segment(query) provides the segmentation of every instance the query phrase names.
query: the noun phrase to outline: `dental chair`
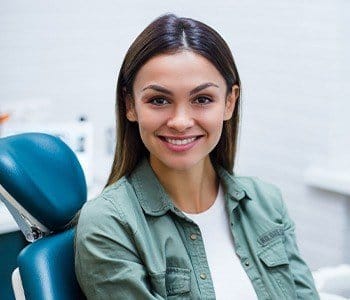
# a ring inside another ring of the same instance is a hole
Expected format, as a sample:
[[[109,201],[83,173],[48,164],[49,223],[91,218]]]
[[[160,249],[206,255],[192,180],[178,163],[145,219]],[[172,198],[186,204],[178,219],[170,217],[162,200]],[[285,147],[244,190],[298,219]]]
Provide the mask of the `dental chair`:
[[[85,299],[77,282],[74,269],[74,227],[68,228],[68,224],[86,201],[87,195],[87,189],[83,171],[73,151],[60,139],[46,134],[38,133],[27,133],[0,138],[0,200],[4,202],[26,238],[31,243],[22,250],[18,257],[18,267],[12,276],[12,280],[16,299],[37,300],[71,300]]]

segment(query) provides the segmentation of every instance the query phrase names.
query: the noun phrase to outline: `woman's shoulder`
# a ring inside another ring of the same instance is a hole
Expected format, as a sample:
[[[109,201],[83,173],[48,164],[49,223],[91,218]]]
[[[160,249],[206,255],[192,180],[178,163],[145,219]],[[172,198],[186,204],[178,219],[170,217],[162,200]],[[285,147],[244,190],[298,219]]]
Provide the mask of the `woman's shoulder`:
[[[285,204],[282,198],[282,194],[280,188],[275,184],[264,180],[258,177],[254,176],[234,176],[235,181],[245,192],[249,199],[253,200],[252,203],[257,206],[261,207],[268,210],[276,210],[282,212],[285,208]]]
[[[234,178],[239,185],[241,185],[244,190],[245,190],[249,193],[259,195],[257,194],[262,194],[272,196],[281,194],[280,188],[275,184],[255,176],[234,176]]]
[[[78,222],[78,226],[83,227],[103,226],[103,225],[108,223],[112,224],[116,222],[126,224],[130,219],[130,214],[135,214],[137,202],[133,200],[135,198],[133,189],[126,177],[123,177],[116,182],[104,188],[100,194],[94,198],[86,202],[81,209]]]
[[[93,198],[88,200],[83,206],[81,212],[91,214],[99,213],[104,210],[109,210],[119,202],[123,200],[127,194],[126,192],[127,188],[127,183],[124,177],[116,182],[104,188],[97,196]]]

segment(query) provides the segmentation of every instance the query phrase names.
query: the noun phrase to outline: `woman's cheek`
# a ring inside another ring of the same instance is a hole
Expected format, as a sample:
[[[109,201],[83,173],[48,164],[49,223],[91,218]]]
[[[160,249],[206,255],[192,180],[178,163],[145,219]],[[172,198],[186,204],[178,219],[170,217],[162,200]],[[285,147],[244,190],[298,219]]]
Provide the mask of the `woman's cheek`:
[[[153,114],[155,113],[145,111],[141,114],[140,114],[138,119],[140,128],[145,131],[149,131],[156,130],[158,126],[160,126],[160,119],[158,114]]]

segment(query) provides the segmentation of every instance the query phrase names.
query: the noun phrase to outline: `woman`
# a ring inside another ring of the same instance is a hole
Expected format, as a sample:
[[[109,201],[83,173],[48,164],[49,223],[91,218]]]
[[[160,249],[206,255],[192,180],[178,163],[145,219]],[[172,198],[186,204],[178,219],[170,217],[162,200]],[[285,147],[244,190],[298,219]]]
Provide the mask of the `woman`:
[[[99,197],[86,203],[81,212],[76,233],[75,257],[77,278],[88,299],[318,299],[310,271],[300,256],[296,243],[293,222],[289,217],[279,191],[275,186],[250,177],[236,177],[233,172],[239,121],[240,94],[241,84],[232,55],[227,45],[217,32],[203,23],[187,18],[179,18],[171,13],[157,18],[134,41],[127,53],[120,71],[117,86],[117,145],[112,170],[106,187]]]

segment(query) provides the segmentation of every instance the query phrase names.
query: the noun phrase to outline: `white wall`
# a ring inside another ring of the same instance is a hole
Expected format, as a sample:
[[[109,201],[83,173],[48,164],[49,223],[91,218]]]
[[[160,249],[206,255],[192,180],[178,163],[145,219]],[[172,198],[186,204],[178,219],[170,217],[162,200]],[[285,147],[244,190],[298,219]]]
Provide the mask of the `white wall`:
[[[348,22],[349,2],[344,0],[300,1],[257,0],[241,1],[124,1],[32,1],[6,0],[0,2],[0,107],[19,101],[25,103],[37,98],[51,103],[53,114],[50,118],[54,121],[66,121],[74,119],[81,114],[86,114],[95,127],[95,141],[94,166],[96,176],[103,180],[107,175],[110,159],[106,154],[106,129],[114,125],[114,99],[116,78],[124,55],[131,43],[144,27],[160,14],[170,12],[198,19],[212,26],[220,32],[232,48],[243,84],[243,118],[237,172],[241,174],[254,175],[278,185],[282,190],[291,214],[296,223],[301,252],[312,269],[350,261],[346,251],[350,245],[349,231],[350,199],[341,195],[308,187],[303,180],[305,169],[312,164],[320,165],[335,158],[349,159],[346,148],[348,142],[345,135],[350,127],[347,118],[349,107],[349,89],[347,83],[349,64],[347,53],[350,48],[348,36]]]

